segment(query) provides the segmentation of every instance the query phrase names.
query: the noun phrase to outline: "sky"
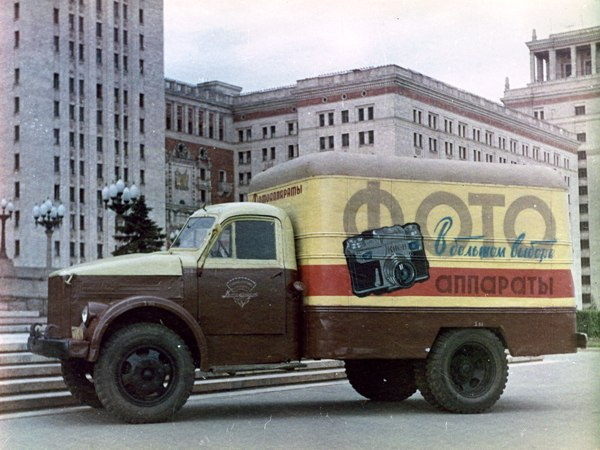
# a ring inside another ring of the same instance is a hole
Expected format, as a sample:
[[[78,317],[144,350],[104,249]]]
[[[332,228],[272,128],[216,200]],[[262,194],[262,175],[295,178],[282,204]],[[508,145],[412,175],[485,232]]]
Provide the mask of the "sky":
[[[165,77],[192,84],[216,80],[242,87],[244,93],[292,85],[300,79],[359,68],[394,64],[413,70],[494,101],[499,101],[504,91],[505,77],[509,77],[511,88],[524,87],[529,81],[529,51],[524,42],[530,41],[535,27],[538,39],[547,38],[550,34],[600,25],[600,0],[301,0],[222,0],[215,2],[192,0],[165,0]]]

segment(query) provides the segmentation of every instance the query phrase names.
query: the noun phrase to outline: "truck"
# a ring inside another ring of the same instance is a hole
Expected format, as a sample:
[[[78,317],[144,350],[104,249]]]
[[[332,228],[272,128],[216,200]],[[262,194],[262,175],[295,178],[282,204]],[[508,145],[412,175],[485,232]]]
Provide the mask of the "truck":
[[[33,325],[28,343],[31,352],[60,359],[67,388],[84,404],[103,408],[130,424],[170,420],[192,393],[195,371],[230,371],[294,366],[307,359],[344,360],[347,379],[357,392],[372,401],[403,401],[418,390],[431,405],[445,412],[481,413],[497,403],[508,380],[507,357],[570,353],[586,345],[586,336],[576,332],[572,252],[567,191],[561,175],[543,167],[324,152],[303,156],[269,169],[253,178],[249,201],[200,207],[187,221],[168,251],[121,256],[85,263],[53,272],[48,279],[48,325]]]

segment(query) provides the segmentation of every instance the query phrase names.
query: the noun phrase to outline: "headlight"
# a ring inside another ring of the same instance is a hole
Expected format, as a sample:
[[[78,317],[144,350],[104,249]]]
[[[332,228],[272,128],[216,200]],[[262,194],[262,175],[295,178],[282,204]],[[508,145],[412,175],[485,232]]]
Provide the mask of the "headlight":
[[[91,318],[89,309],[89,305],[86,305],[83,309],[81,315],[82,322],[86,327],[89,325],[88,320]]]

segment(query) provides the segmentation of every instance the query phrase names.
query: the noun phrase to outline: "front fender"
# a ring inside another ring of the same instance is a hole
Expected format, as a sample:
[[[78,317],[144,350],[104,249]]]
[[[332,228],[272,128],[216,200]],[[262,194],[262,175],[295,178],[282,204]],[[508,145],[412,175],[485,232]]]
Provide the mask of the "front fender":
[[[172,301],[160,297],[146,296],[135,296],[114,303],[108,306],[92,323],[86,337],[89,339],[90,345],[87,359],[92,362],[97,361],[102,343],[106,333],[110,327],[116,320],[124,315],[137,309],[150,307],[163,310],[174,315],[184,322],[192,334],[201,356],[201,368],[204,370],[208,369],[208,348],[206,338],[202,330],[196,320],[188,311],[178,304]]]

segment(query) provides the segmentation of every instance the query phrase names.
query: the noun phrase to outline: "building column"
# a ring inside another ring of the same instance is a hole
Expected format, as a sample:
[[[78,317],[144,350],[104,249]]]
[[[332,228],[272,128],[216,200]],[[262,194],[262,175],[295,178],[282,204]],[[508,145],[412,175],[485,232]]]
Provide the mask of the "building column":
[[[597,73],[597,69],[596,64],[597,64],[596,59],[597,43],[595,42],[590,43],[591,49],[591,74],[594,75]]]
[[[535,70],[536,66],[535,55],[533,51],[531,51],[530,54],[530,77],[531,83],[535,83],[536,81]]]
[[[570,47],[571,65],[571,77],[576,77],[577,75],[577,67],[576,46],[572,46]]]
[[[543,68],[544,59],[541,57],[537,57],[537,81],[539,82],[543,82],[544,80],[544,66]]]
[[[556,51],[555,49],[551,49],[550,51],[549,49],[549,60],[548,71],[548,75],[547,79],[551,81],[556,79]]]

